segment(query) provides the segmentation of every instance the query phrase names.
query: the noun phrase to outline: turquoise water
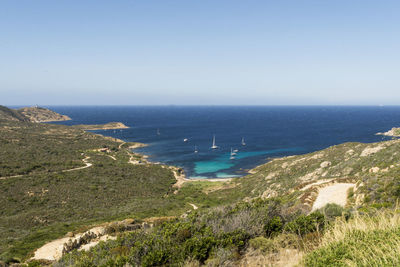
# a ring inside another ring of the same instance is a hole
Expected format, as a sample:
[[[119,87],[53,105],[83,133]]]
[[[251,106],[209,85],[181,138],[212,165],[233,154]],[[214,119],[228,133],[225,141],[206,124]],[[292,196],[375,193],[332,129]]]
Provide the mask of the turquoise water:
[[[49,107],[59,113],[69,115],[73,120],[59,123],[66,124],[96,124],[119,121],[131,127],[129,129],[96,131],[101,134],[129,141],[146,143],[150,145],[139,149],[135,151],[148,155],[150,160],[184,168],[187,177],[206,178],[220,178],[240,176],[245,175],[247,170],[267,162],[269,158],[308,153],[334,145],[346,142],[375,142],[386,138],[374,134],[378,132],[383,132],[400,125],[400,107],[374,107],[296,106],[202,106],[198,107],[182,106],[113,106],[61,107]],[[210,149],[213,135],[216,135],[216,143],[219,148],[215,150]],[[231,147],[239,150],[234,160],[230,160]],[[241,137],[245,138],[246,146],[241,145]],[[199,153],[193,153],[196,145]],[[157,128],[161,134],[157,136]],[[184,138],[189,140],[183,143]]]
[[[208,173],[216,173],[216,177],[221,178],[236,177],[239,175],[229,174],[220,171],[227,170],[234,166],[236,160],[244,159],[264,155],[265,156],[278,153],[289,152],[296,152],[301,151],[301,148],[289,148],[287,149],[277,149],[261,151],[246,151],[244,152],[239,150],[235,156],[234,155],[235,159],[230,159],[231,155],[230,152],[222,154],[212,160],[204,161],[196,161],[194,169],[196,173],[200,175]]]

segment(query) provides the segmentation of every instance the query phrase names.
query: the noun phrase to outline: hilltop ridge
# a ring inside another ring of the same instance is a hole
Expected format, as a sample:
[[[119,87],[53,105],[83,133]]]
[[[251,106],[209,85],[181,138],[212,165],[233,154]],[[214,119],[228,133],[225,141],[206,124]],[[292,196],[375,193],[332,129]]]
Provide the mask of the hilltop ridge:
[[[27,107],[19,109],[16,111],[23,115],[27,118],[32,122],[45,122],[58,121],[62,121],[71,120],[71,118],[65,115],[62,115],[46,108],[35,106],[37,107]]]
[[[65,115],[60,114],[43,107],[26,107],[18,109],[12,109],[4,106],[0,106],[0,120],[6,120],[25,122],[41,122],[62,121],[71,120],[71,118]]]

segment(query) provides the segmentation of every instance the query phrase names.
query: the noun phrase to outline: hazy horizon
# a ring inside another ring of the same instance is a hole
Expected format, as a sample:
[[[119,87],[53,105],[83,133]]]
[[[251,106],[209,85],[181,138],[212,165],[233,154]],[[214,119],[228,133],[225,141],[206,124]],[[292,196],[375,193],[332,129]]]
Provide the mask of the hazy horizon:
[[[44,0],[32,1],[24,0],[18,1],[4,0],[0,12],[0,73],[1,104],[8,106],[35,105],[246,105],[373,105],[397,105],[400,98],[399,83],[400,56],[398,49],[400,42],[398,31],[400,24],[400,2],[394,1],[295,1],[167,1],[160,2],[152,1],[56,1]]]

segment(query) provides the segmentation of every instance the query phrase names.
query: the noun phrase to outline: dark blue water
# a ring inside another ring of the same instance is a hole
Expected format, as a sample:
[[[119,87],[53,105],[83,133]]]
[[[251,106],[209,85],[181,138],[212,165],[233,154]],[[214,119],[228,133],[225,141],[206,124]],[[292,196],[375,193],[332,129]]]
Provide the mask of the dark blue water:
[[[329,146],[351,141],[364,142],[374,142],[382,140],[382,136],[376,136],[375,133],[389,130],[395,126],[400,126],[400,107],[396,106],[380,107],[330,107],[315,106],[309,107],[283,106],[251,107],[203,106],[199,107],[179,106],[148,107],[144,106],[78,106],[72,107],[55,106],[48,108],[69,116],[74,120],[62,123],[67,125],[76,124],[95,124],[119,121],[131,127],[130,129],[118,130],[96,131],[99,133],[129,141],[142,142],[150,145],[136,151],[150,156],[150,160],[183,167],[189,177],[229,177],[237,175],[244,175],[246,170],[266,162],[268,158],[307,153],[325,148]],[[214,133],[219,149],[214,150],[210,149]],[[231,148],[239,150],[234,160],[230,159]],[[241,137],[245,138],[246,146],[241,146]],[[198,154],[194,153],[195,144],[198,149]],[[156,134],[158,128],[160,135]],[[184,142],[185,137],[188,141]]]

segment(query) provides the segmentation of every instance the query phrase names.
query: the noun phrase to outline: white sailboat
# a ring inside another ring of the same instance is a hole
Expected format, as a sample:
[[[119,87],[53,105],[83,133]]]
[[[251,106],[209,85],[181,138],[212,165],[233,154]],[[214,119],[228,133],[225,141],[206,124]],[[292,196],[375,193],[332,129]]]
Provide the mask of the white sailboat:
[[[236,154],[235,150],[232,149],[232,146],[231,149],[231,156],[235,156]]]
[[[244,138],[243,136],[241,143],[243,147],[244,146],[246,145]]]
[[[211,148],[212,149],[217,149],[218,147],[217,145],[216,147],[215,140],[215,135],[213,135],[213,142]]]
[[[198,153],[197,146],[195,146],[194,153]]]
[[[235,159],[234,155],[235,155],[232,150],[232,147],[231,150],[230,160],[234,160]]]

